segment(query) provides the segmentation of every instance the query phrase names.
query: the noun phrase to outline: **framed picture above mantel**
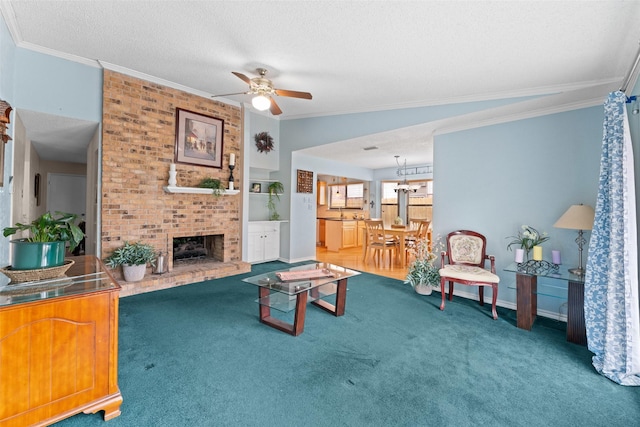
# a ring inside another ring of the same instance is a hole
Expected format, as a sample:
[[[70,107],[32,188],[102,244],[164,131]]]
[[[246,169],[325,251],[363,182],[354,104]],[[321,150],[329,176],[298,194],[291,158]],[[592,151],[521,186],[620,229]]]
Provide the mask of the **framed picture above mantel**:
[[[212,167],[217,168],[222,168],[223,148],[223,133],[224,121],[221,119],[177,108],[176,115],[175,162]]]

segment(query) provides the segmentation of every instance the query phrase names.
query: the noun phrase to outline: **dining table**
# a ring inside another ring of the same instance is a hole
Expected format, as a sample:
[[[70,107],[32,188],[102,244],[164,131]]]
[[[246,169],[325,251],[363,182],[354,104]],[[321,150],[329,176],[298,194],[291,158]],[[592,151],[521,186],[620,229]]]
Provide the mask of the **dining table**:
[[[416,237],[419,230],[417,228],[413,228],[409,226],[385,226],[384,230],[386,235],[398,239],[398,250],[400,266],[404,269],[406,266],[406,240],[411,237]],[[368,236],[365,232],[365,241],[363,247],[363,255],[366,254],[368,243]]]

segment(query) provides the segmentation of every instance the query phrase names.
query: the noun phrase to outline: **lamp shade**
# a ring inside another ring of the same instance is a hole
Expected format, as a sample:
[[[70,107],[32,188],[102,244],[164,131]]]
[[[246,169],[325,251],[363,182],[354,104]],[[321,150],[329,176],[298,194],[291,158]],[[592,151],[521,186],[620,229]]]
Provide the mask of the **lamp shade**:
[[[595,213],[592,206],[579,204],[581,205],[573,205],[558,219],[553,227],[560,228],[582,230],[591,230],[593,226]]]
[[[271,103],[270,99],[263,95],[258,95],[252,99],[252,103],[253,107],[260,111],[268,110],[271,105]]]

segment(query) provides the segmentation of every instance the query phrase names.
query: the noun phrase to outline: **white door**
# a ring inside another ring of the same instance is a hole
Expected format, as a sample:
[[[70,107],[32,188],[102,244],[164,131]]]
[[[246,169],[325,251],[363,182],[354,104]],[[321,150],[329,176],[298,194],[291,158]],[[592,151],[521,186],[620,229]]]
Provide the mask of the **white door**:
[[[47,196],[47,210],[54,214],[57,211],[77,214],[79,218],[83,218],[86,208],[86,176],[49,173],[48,175]]]

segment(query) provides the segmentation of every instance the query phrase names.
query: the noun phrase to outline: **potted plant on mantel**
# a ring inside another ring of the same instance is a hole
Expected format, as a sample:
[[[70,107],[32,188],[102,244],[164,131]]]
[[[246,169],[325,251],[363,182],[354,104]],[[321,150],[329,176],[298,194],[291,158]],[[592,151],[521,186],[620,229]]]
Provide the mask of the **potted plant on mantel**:
[[[124,245],[114,250],[112,254],[104,260],[106,265],[112,268],[116,268],[118,266],[122,266],[123,273],[125,281],[130,282],[134,282],[142,280],[146,272],[147,263],[155,267],[156,252],[152,246],[138,242],[130,243],[125,240]]]
[[[267,206],[269,210],[269,220],[275,221],[279,220],[280,216],[276,210],[275,199],[280,200],[279,195],[284,192],[284,187],[282,183],[278,181],[274,181],[276,182],[271,182],[267,188],[268,194],[268,201]]]
[[[76,225],[77,215],[71,213],[57,212],[53,215],[48,211],[28,224],[16,223],[14,227],[7,227],[2,231],[5,237],[11,236],[19,231],[29,231],[30,237],[11,240],[10,243],[14,245],[11,258],[11,268],[17,270],[29,270],[56,267],[64,264],[66,242],[69,242],[69,251],[71,252],[75,249],[85,236],[82,230]]]
[[[409,283],[414,289],[418,293],[422,295],[430,295],[434,287],[438,287],[440,283],[439,267],[435,265],[435,261],[439,257],[435,254],[441,250],[442,245],[439,241],[434,248],[430,249],[428,239],[424,238],[416,239],[414,246],[408,251],[416,257],[409,266],[408,273],[406,277],[405,283]]]
[[[208,188],[213,190],[213,195],[217,197],[221,196],[225,191],[224,186],[219,179],[211,178],[204,178],[199,185],[202,188]]]

